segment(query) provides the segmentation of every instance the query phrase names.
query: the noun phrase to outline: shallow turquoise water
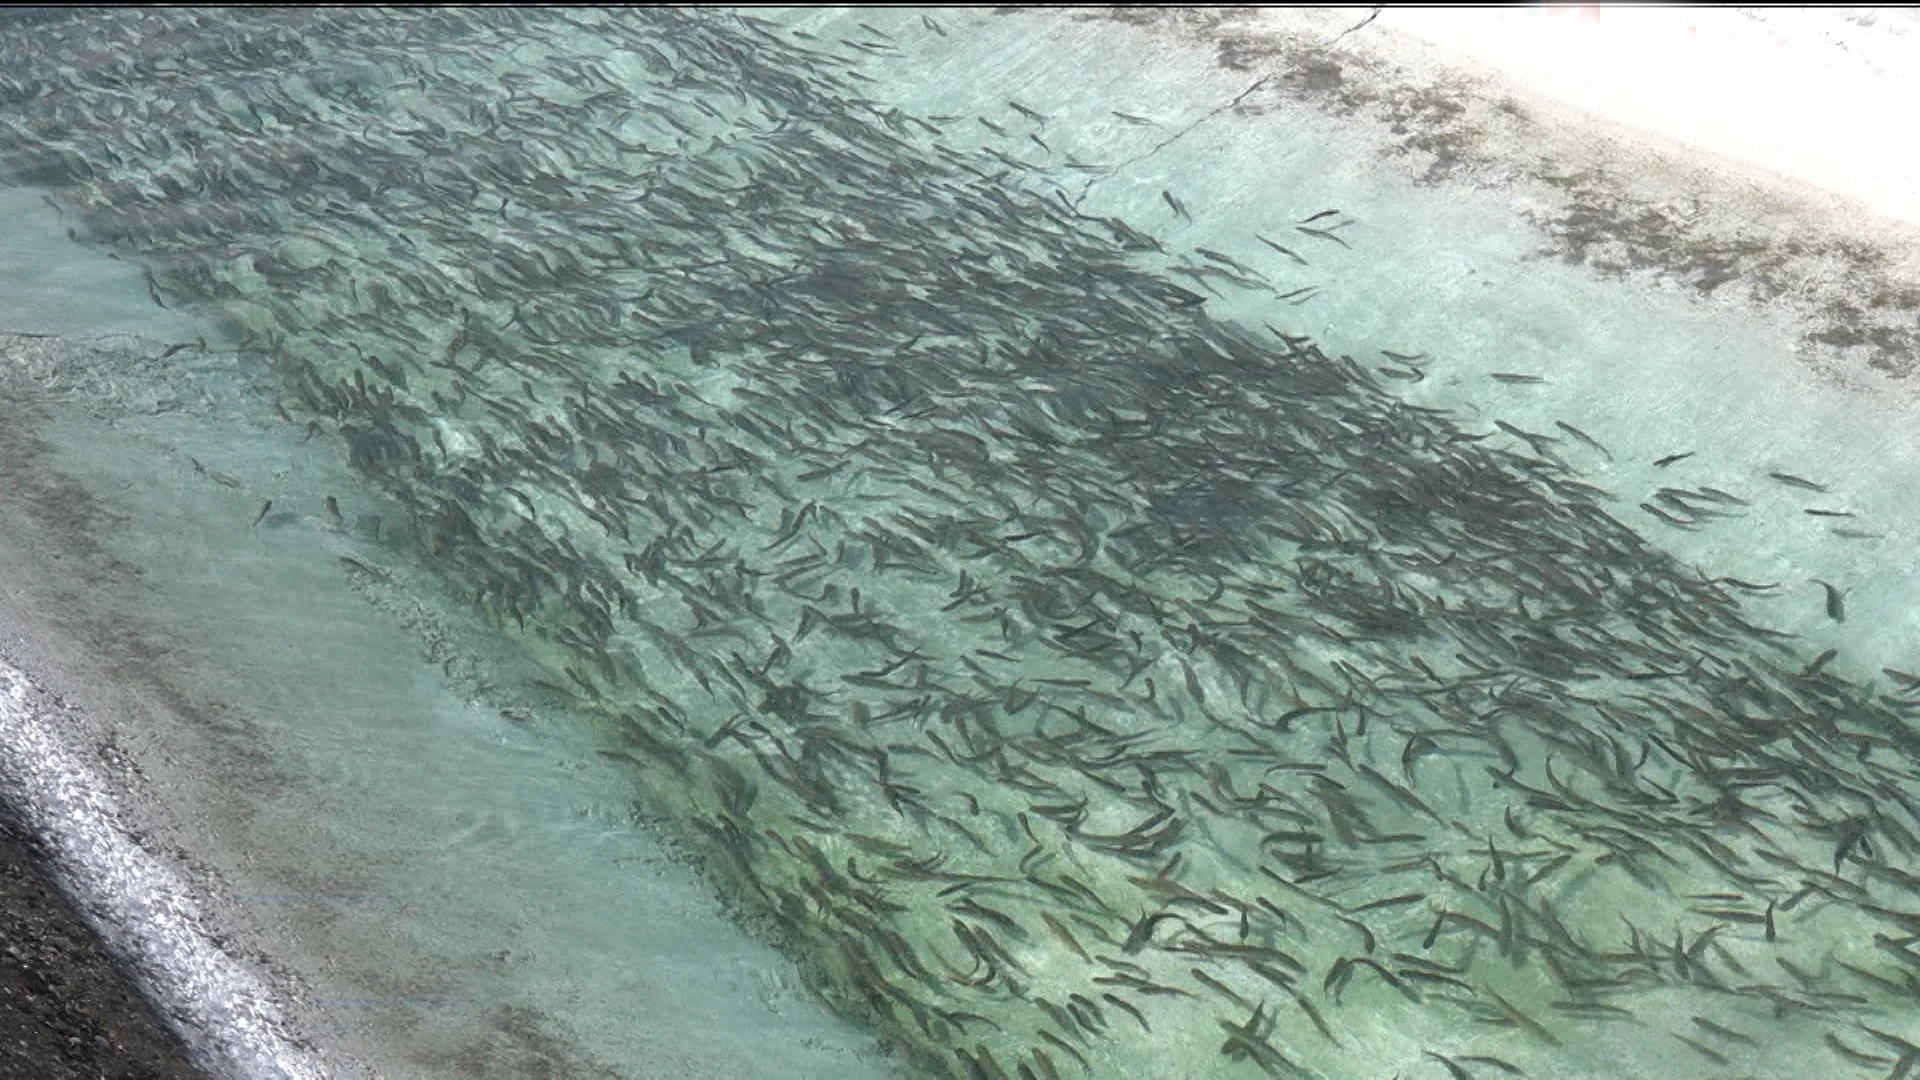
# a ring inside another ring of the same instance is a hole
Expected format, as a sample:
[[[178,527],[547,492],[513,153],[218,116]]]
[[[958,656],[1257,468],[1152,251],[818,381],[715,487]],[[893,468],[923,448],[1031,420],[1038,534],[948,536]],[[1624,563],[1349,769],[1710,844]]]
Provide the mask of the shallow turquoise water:
[[[37,488],[27,538],[105,535],[73,570],[24,540],[7,552],[55,655],[95,692],[212,897],[297,988],[315,1043],[388,1075],[1308,1075],[1727,1076],[1909,1067],[1910,779],[1904,444],[1885,436],[1901,418],[1810,383],[1763,323],[1540,259],[1535,235],[1493,196],[1410,184],[1261,78],[1153,44],[1116,27],[977,13],[362,12],[96,14],[42,25],[3,76],[12,109],[0,157],[47,207],[39,248],[74,310],[13,347],[12,383],[34,402],[14,459],[88,493]]]

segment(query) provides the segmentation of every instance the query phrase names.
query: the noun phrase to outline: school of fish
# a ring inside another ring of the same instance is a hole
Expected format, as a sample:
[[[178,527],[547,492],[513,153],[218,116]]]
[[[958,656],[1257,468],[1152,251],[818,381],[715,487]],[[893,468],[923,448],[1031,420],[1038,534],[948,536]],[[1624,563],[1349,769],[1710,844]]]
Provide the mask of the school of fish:
[[[1017,101],[995,117],[921,116],[870,98],[862,61],[947,40],[937,13],[832,40],[720,9],[83,9],[0,34],[0,162],[16,182],[41,186],[81,238],[146,266],[154,302],[213,318],[284,390],[273,407],[407,509],[403,543],[541,662],[651,799],[696,839],[717,882],[780,929],[831,1003],[882,1031],[920,1073],[968,1079],[1202,1075],[1291,1078],[1677,1076],[1909,1076],[1920,1061],[1920,677],[1861,686],[1743,613],[1741,594],[1774,586],[1705,576],[1660,551],[1570,462],[1606,450],[1576,428],[1499,440],[1401,398],[1387,382],[1421,378],[1421,356],[1371,368],[1296,335],[1211,318],[1214,288],[1269,289],[1249,255],[1206,250],[1168,270],[1155,229],[1192,211],[1167,189],[1165,222],[1087,216],[1063,192],[1041,112]],[[1677,528],[1738,511],[1736,495],[1665,488],[1642,508]],[[1249,236],[1300,270],[1340,226],[1315,214],[1292,247]],[[1822,582],[1831,619],[1844,619],[1844,590]]]

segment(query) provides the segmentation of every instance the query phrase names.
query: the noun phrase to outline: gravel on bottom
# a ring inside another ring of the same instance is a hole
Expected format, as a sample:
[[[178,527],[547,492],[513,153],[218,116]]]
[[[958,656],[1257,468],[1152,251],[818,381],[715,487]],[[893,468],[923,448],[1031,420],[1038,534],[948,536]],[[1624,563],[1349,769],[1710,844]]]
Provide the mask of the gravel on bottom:
[[[46,874],[36,843],[0,811],[0,1080],[207,1080],[190,1062],[185,1047],[111,958],[103,943]]]

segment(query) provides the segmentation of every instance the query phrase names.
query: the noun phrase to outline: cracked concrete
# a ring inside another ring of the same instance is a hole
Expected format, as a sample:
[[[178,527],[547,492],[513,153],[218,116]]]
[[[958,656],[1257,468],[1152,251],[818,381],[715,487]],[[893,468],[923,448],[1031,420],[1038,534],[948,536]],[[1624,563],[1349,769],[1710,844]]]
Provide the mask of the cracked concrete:
[[[1254,81],[1248,88],[1226,103],[1193,120],[1178,131],[1146,151],[1122,161],[1103,174],[1090,177],[1072,203],[1073,209],[1078,210],[1086,198],[1102,180],[1124,175],[1134,166],[1153,157],[1220,116],[1239,108],[1246,99],[1267,84],[1269,78],[1263,77]],[[1188,216],[1171,195],[1166,195],[1168,202],[1182,217]]]

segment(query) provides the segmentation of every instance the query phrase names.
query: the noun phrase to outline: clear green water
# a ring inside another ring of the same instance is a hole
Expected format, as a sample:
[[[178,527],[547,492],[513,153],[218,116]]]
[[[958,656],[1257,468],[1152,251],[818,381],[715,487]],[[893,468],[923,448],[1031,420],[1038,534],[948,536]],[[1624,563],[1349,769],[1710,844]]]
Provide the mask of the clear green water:
[[[16,343],[19,386],[48,387],[21,467],[57,466],[118,508],[112,556],[144,568],[91,599],[28,588],[31,611],[65,610],[70,638],[136,595],[188,703],[131,736],[154,789],[339,1042],[393,1075],[1524,1076],[1765,1076],[1900,1073],[1914,1064],[1913,737],[1904,668],[1903,447],[1882,438],[1896,418],[1801,384],[1766,329],[1531,259],[1528,235],[1493,198],[1414,187],[1375,167],[1331,124],[1278,112],[1269,86],[1108,27],[984,13],[322,12],[87,14],[15,31],[0,158],[85,249],[119,257],[101,295],[149,291],[148,349],[75,317],[93,351]]]

